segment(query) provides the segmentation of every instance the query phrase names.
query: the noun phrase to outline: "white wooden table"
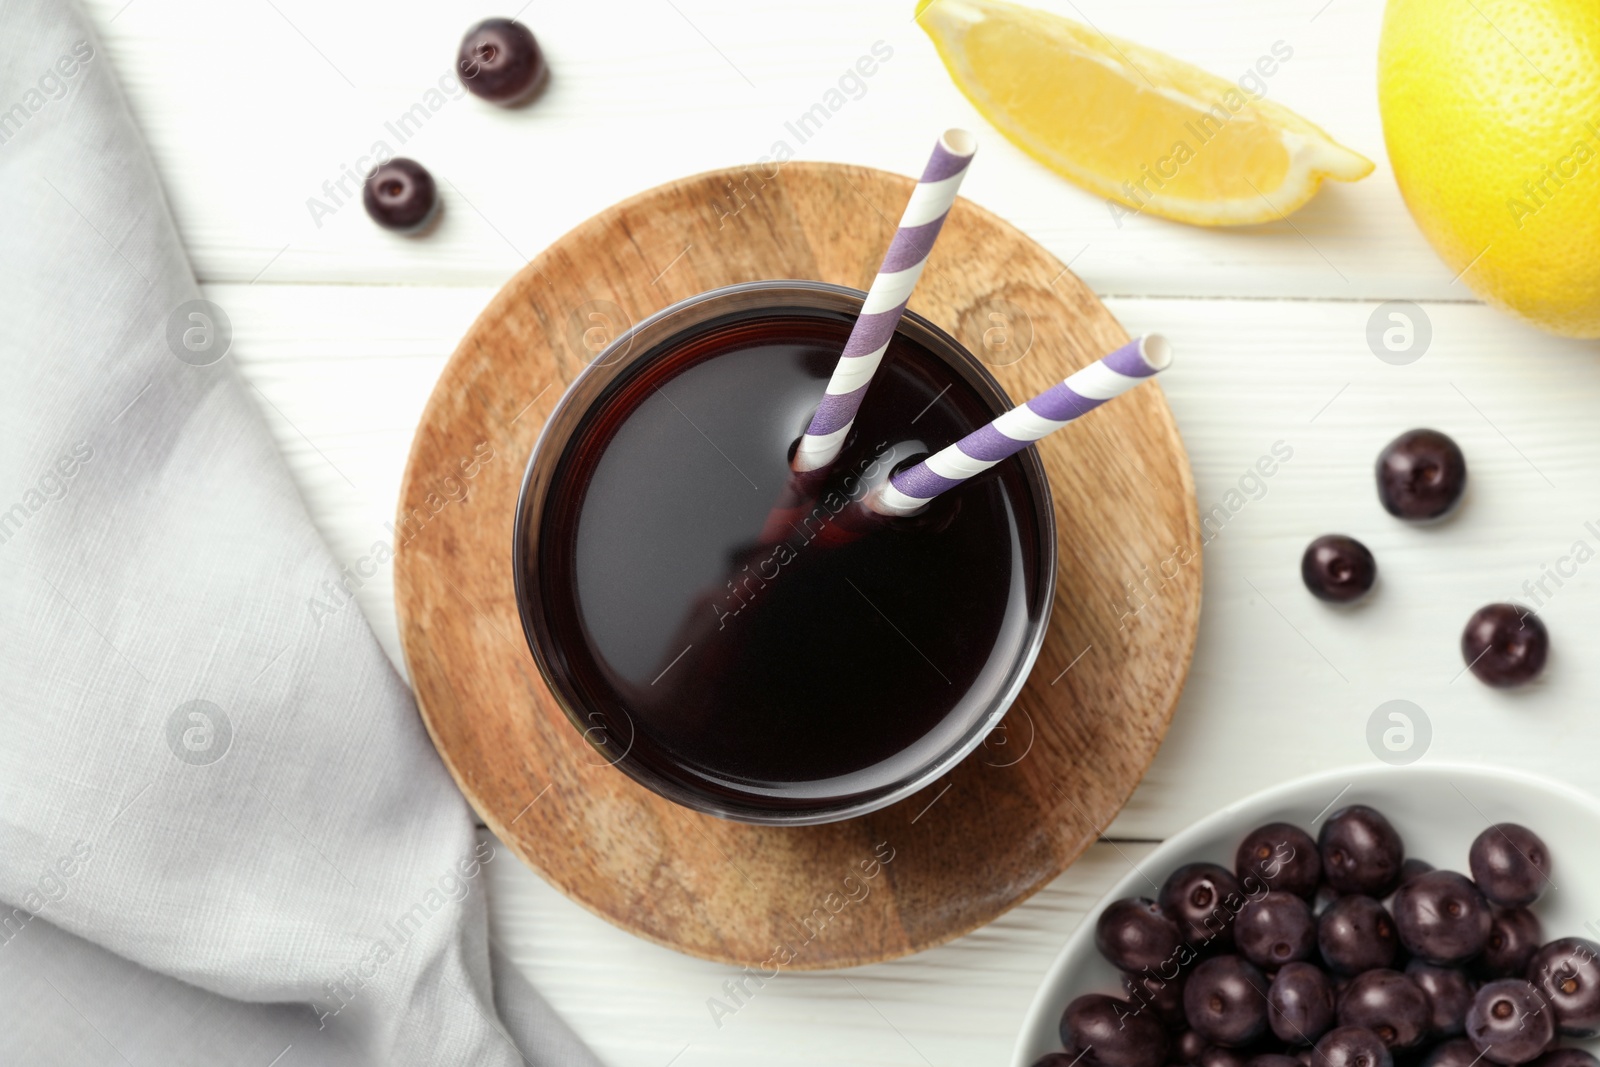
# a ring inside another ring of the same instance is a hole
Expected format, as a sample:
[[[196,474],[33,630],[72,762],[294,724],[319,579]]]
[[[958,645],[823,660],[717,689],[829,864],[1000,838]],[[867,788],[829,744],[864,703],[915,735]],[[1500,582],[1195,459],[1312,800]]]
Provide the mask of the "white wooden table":
[[[234,349],[317,522],[341,560],[355,561],[386,535],[411,434],[434,379],[460,335],[499,285],[546,243],[606,205],[661,181],[712,167],[751,163],[785,139],[797,156],[915,171],[936,131],[957,123],[979,131],[983,147],[963,192],[1038,238],[1100,292],[1132,333],[1161,328],[1180,350],[1164,385],[1191,452],[1202,511],[1234,503],[1204,553],[1206,600],[1192,674],[1173,727],[1147,779],[1102,843],[1046,891],[994,924],[951,945],[902,961],[840,974],[786,974],[718,1028],[706,1007],[730,972],[644,943],[605,925],[512,862],[492,866],[493,935],[608,1063],[643,1067],[768,1064],[1002,1064],[1042,970],[1102,890],[1155,842],[1230,799],[1312,769],[1368,760],[1367,719],[1384,700],[1414,700],[1432,722],[1431,758],[1499,760],[1588,786],[1600,729],[1587,697],[1600,690],[1600,659],[1585,654],[1600,619],[1600,564],[1582,567],[1542,599],[1556,647],[1545,680],[1527,693],[1496,694],[1462,673],[1457,635],[1476,606],[1521,595],[1580,540],[1600,550],[1600,350],[1539,335],[1480,305],[1434,256],[1408,217],[1386,163],[1374,83],[1381,0],[1041,0],[1041,4],[1235,77],[1281,40],[1294,49],[1268,91],[1379,163],[1375,174],[1357,186],[1331,186],[1288,223],[1217,233],[1140,217],[1116,225],[1104,204],[1043,170],[986,127],[948,80],[905,0],[637,0],[529,1],[522,14],[548,53],[554,81],[533,108],[506,113],[471,98],[431,98],[465,28],[494,11],[452,0],[87,0],[160,170],[200,281],[234,323]],[[1449,431],[1465,448],[1474,477],[1467,508],[1442,529],[1405,529],[1378,508],[1370,468],[1392,435],[1422,423]],[[351,199],[327,191],[378,140],[425,162],[440,179],[447,210],[437,233],[414,242],[378,231]],[[1381,594],[1355,613],[1327,611],[1300,587],[1297,559],[1310,537],[1338,530],[1361,537],[1380,560]],[[1407,366],[1379,361],[1366,342],[1368,320],[1385,300],[1415,300],[1431,326],[1431,347]],[[786,128],[880,40],[893,56],[803,145]],[[360,589],[360,604],[398,664],[390,575],[384,572]],[[1278,441],[1294,452],[1271,479],[1233,488]],[[425,112],[402,147],[386,126],[421,103]]]

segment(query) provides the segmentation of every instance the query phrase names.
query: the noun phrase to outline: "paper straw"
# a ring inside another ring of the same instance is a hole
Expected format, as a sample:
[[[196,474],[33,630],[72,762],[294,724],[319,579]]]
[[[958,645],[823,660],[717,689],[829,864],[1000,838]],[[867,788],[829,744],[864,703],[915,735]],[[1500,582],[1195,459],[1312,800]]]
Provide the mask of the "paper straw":
[[[968,131],[949,129],[941,136],[905,209],[888,252],[870,288],[819,407],[798,446],[792,464],[796,471],[807,472],[828,466],[839,455],[866,390],[886,350],[966,172],[977,144]]]
[[[1154,334],[1131,342],[1069,376],[1065,380],[925,460],[897,474],[867,497],[865,504],[878,514],[896,516],[913,515],[939,494],[984,471],[1050,433],[1154,376],[1171,365],[1171,347],[1164,337]]]

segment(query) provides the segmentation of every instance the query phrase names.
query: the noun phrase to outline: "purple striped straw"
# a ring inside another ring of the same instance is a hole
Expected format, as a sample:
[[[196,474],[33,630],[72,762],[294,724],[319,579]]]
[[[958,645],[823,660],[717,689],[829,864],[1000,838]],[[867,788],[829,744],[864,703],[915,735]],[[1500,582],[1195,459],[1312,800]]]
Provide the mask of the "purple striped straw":
[[[951,128],[941,136],[907,205],[889,249],[869,291],[820,404],[791,461],[795,471],[803,473],[827,467],[839,455],[871,379],[877,369],[954,200],[976,148],[975,138],[967,131]]]
[[[1039,439],[1136,386],[1171,365],[1171,346],[1161,335],[1153,334],[1133,341],[1076,372],[1058,384],[927,459],[899,473],[866,497],[865,504],[880,515],[901,516],[916,513],[937,495],[990,468]]]

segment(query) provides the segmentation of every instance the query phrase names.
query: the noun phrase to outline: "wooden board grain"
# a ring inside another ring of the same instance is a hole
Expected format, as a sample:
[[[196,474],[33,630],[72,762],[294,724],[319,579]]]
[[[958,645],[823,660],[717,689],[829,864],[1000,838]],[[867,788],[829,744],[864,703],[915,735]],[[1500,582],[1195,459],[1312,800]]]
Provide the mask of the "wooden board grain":
[[[867,818],[810,828],[753,827],[699,815],[656,797],[605,763],[579,736],[548,693],[520,634],[510,574],[512,517],[524,461],[563,388],[585,365],[597,336],[711,287],[766,278],[812,278],[863,287],[869,282],[911,187],[910,179],[864,168],[795,162],[780,169],[712,172],[661,186],[601,213],[554,243],[501,290],[463,340],[437,384],[412,447],[396,524],[395,585],[401,637],[424,720],[447,765],[488,826],[537,872],[579,902],[624,929],[687,953],[739,965],[817,970],[885,960],[941,943],[985,923],[1035,892],[1085,850],[1132,792],[1166,730],[1190,661],[1199,614],[1200,566],[1200,541],[1187,456],[1159,387],[1142,388],[1039,445],[1053,484],[1060,537],[1058,588],[1050,632],[1033,676],[1003,725],[955,771],[917,795]],[[966,343],[1015,398],[1033,394],[1127,339],[1123,330],[1087,288],[1057,260],[1006,223],[963,199],[952,212],[910,306]],[[1126,577],[1171,569],[1157,597],[1132,593]]]

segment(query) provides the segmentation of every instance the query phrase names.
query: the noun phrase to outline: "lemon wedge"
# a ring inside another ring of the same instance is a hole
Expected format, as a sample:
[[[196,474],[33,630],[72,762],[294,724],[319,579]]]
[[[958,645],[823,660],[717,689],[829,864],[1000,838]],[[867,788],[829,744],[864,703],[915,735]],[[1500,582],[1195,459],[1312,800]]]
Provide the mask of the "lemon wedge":
[[[999,0],[920,0],[915,18],[932,39],[954,82],[989,122],[1019,147],[1061,175],[1105,199],[1114,222],[1142,212],[1197,225],[1223,226],[1279,220],[1311,199],[1325,178],[1357,181],[1373,171],[1373,162],[1334,141],[1321,129],[1268,98],[1274,77],[1295,53],[1280,40],[1231,82],[1144,46],[1110,38],[1092,28],[1055,15]]]

